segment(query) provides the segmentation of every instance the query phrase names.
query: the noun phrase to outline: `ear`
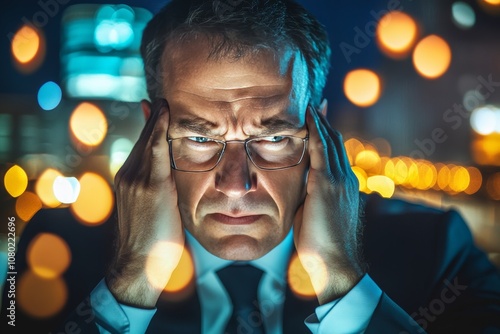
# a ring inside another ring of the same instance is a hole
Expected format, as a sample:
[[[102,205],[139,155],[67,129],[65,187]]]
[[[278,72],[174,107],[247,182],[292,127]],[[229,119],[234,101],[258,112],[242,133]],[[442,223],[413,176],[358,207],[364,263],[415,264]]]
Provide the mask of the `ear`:
[[[151,114],[151,104],[149,101],[145,100],[141,100],[141,108],[146,121],[148,120]]]
[[[324,116],[326,117],[327,114],[328,102],[326,98],[321,102],[319,109],[319,112]]]

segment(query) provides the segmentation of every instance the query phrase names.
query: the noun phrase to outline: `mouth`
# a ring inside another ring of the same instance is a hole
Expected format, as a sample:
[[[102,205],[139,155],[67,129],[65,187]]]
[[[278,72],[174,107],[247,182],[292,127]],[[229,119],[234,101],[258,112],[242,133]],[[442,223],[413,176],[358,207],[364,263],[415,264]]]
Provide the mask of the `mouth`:
[[[262,217],[262,215],[245,215],[233,216],[220,213],[212,213],[214,214],[210,214],[210,217],[216,221],[228,225],[246,225],[254,223]]]

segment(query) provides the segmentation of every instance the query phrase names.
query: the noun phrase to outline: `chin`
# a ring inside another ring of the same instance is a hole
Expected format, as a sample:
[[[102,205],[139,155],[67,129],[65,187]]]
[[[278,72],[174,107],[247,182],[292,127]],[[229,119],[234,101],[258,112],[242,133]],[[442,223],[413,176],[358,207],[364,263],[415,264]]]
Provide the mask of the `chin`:
[[[227,236],[217,241],[213,245],[214,247],[206,248],[213,254],[224,259],[234,261],[249,261],[257,259],[261,257],[271,250],[271,248],[265,247],[262,241],[256,240],[255,238],[245,235],[230,235],[232,236]]]

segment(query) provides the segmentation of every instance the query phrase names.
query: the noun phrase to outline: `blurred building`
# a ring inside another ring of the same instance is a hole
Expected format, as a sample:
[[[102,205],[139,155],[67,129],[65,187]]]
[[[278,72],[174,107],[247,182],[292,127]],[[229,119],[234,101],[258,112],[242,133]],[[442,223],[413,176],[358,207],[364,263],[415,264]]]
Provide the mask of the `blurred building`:
[[[319,17],[330,33],[332,52],[332,67],[325,95],[329,102],[329,119],[344,135],[348,155],[363,192],[377,192],[386,197],[400,197],[445,208],[454,207],[465,216],[477,242],[500,265],[500,42],[500,0],[422,1],[401,0],[311,1],[301,0],[303,4]],[[113,207],[113,177],[129,153],[144,123],[139,106],[140,99],[147,98],[142,61],[138,52],[142,29],[162,4],[155,1],[79,1],[58,0],[36,1],[19,0],[1,12],[1,28],[4,36],[0,50],[0,170],[4,179],[0,194],[2,218],[15,217],[17,239],[35,213],[41,209],[69,208],[74,218],[89,228],[99,226],[110,217]],[[64,240],[42,240],[38,249],[64,254]],[[7,264],[8,226],[3,223],[0,232],[2,268]],[[56,274],[64,273],[64,263],[58,263]],[[2,269],[0,278],[3,285],[6,271]]]

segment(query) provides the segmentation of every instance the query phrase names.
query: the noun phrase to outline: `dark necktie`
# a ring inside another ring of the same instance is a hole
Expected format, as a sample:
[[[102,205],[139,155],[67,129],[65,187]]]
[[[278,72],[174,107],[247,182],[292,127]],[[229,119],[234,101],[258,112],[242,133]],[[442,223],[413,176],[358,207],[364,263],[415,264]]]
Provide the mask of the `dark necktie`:
[[[259,282],[262,276],[263,271],[250,265],[230,265],[218,271],[217,274],[224,285],[229,295],[233,305],[233,312],[225,331],[226,334],[265,334],[263,322],[259,308],[258,299],[258,294],[257,294]]]

